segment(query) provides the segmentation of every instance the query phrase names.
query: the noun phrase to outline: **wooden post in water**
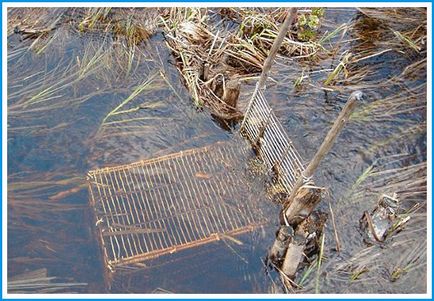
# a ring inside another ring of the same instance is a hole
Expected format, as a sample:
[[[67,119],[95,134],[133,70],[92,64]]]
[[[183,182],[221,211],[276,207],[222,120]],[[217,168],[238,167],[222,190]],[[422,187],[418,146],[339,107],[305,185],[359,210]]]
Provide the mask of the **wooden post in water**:
[[[262,68],[262,72],[259,80],[256,86],[255,90],[247,108],[246,112],[249,112],[250,107],[254,100],[255,95],[257,94],[258,90],[262,90],[265,88],[265,84],[268,77],[269,72],[273,63],[277,53],[286,35],[289,28],[294,22],[297,15],[297,8],[291,8],[288,13],[284,21],[279,30],[278,35],[274,41],[269,53],[266,59]],[[248,115],[246,114],[241,124],[240,131],[242,131],[244,127]]]
[[[354,108],[357,101],[361,100],[362,94],[360,91],[355,91],[350,95],[349,99],[332,126],[320,147],[302,175],[298,178],[290,195],[286,202],[286,208],[284,213],[287,219],[290,224],[295,223],[309,215],[319,201],[320,199],[316,197],[306,197],[306,193],[299,193],[304,183],[309,181],[322,160],[331,148],[336,138],[342,129]],[[299,196],[305,196],[303,197],[297,197]]]
[[[306,238],[298,234],[296,234],[288,246],[283,263],[281,268],[282,272],[292,280],[294,279],[300,263],[303,259],[303,253],[305,249]],[[287,285],[291,285],[288,282]]]
[[[279,30],[279,32],[265,61],[262,70],[261,76],[258,83],[258,89],[263,89],[265,85],[268,75],[277,53],[287,33],[289,26],[293,24],[297,14],[297,8],[291,8],[288,13],[284,21]]]

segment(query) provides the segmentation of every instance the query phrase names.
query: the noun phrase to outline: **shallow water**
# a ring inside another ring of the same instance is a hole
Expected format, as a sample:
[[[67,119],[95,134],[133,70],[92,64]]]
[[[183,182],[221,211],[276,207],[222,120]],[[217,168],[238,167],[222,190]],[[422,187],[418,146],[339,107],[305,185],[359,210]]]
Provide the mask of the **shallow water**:
[[[87,286],[72,290],[80,292],[94,293],[107,291],[99,248],[94,235],[85,179],[88,170],[133,162],[232,139],[235,133],[222,129],[206,110],[197,110],[183,85],[170,52],[166,47],[162,33],[158,32],[137,47],[132,58],[125,55],[124,46],[109,34],[76,32],[66,22],[29,49],[34,40],[23,40],[21,35],[11,33],[8,38],[8,271],[9,277],[38,268],[48,268],[48,276],[55,276],[67,282],[86,282]],[[406,162],[397,162],[395,166],[426,160],[426,129],[411,135],[408,139],[394,138],[402,129],[423,124],[426,119],[426,101],[424,109],[395,117],[391,120],[355,121],[348,124],[315,175],[316,184],[327,187],[341,241],[342,253],[334,252],[333,226],[328,221],[325,233],[325,263],[321,268],[321,282],[313,272],[304,290],[311,292],[319,285],[321,292],[424,292],[426,288],[421,278],[426,277],[426,258],[397,282],[391,282],[382,276],[370,281],[348,281],[336,266],[347,261],[366,247],[358,230],[358,221],[364,210],[371,210],[376,200],[367,190],[363,201],[352,202],[348,192],[356,180],[376,159],[393,154],[411,154]],[[272,280],[263,263],[267,250],[271,246],[278,223],[278,207],[270,203],[269,225],[238,237],[242,245],[224,240],[155,260],[156,267],[143,271],[127,271],[116,278],[112,286],[112,292],[237,293],[266,293],[271,291]],[[265,94],[306,162],[312,157],[354,86],[343,87],[337,92],[323,90],[317,85],[327,77],[327,72],[313,73],[299,91],[292,86],[302,71],[332,69],[339,63],[337,55],[312,64],[280,58],[271,71],[278,83],[269,85]],[[370,84],[360,110],[376,100],[397,92],[375,87],[375,82],[400,73],[411,62],[417,61],[418,57],[392,51],[366,61],[354,67],[374,66],[375,74],[364,78],[362,83]],[[351,21],[362,22],[364,17],[354,9],[328,9],[322,31],[334,29],[340,24]],[[153,81],[121,110],[141,108],[133,112],[110,116],[101,127],[105,117],[150,77]],[[362,38],[346,44],[340,51],[360,51],[366,41]],[[254,86],[254,82],[243,85],[240,106],[246,105]],[[385,249],[384,254],[395,254],[391,262],[379,260],[386,267],[400,261],[399,248]],[[351,29],[344,38],[351,39],[357,32]],[[319,209],[329,212],[327,202],[323,202]],[[426,215],[415,222],[426,223]]]

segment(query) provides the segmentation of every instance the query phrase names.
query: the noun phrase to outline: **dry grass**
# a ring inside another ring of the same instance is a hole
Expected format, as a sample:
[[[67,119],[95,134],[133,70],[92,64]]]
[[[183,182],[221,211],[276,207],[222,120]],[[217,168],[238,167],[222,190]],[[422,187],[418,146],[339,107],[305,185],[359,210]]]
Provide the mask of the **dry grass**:
[[[177,66],[194,101],[196,106],[201,107],[205,105],[209,107],[213,113],[228,119],[233,118],[238,118],[242,115],[235,108],[225,103],[221,98],[222,95],[218,93],[217,89],[223,89],[228,78],[228,75],[234,72],[233,68],[224,69],[226,68],[215,69],[221,62],[227,46],[217,32],[215,35],[209,31],[205,23],[207,16],[201,9],[195,9],[191,8],[185,9],[172,8],[168,14],[162,17],[167,39],[167,44],[174,54],[177,62]],[[208,67],[208,71],[203,69]]]
[[[224,119],[239,119],[242,115],[235,104],[225,98],[225,91],[231,82],[239,83],[245,79],[258,76],[279,29],[279,24],[284,19],[286,12],[280,9],[269,13],[258,10],[240,9],[221,9],[216,13],[211,10],[195,8],[173,8],[162,15],[162,20],[166,34],[168,44],[175,56],[178,67],[197,107],[205,106],[211,109],[212,113]],[[283,42],[280,52],[283,55],[295,58],[306,58],[312,56],[321,49],[320,45],[312,42],[302,42],[297,40],[292,30],[290,30]],[[234,28],[221,27],[222,21],[214,24],[212,19],[215,13],[236,22],[241,22]]]

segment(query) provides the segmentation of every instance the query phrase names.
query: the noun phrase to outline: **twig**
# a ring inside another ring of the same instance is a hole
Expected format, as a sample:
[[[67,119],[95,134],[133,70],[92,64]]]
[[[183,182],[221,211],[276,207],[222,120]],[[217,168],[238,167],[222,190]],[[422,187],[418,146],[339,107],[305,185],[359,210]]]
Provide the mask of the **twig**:
[[[334,234],[336,243],[336,248],[337,252],[340,252],[341,248],[340,240],[337,232],[337,228],[336,225],[333,210],[330,201],[328,201],[328,203],[331,215],[332,222],[334,230]]]

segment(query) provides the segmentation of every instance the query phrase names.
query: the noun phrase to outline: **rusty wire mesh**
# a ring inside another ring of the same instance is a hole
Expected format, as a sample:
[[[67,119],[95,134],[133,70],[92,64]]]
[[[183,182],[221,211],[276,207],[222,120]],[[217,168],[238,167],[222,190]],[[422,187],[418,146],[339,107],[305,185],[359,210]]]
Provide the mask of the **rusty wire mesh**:
[[[278,179],[288,194],[290,194],[298,178],[305,169],[301,157],[292,142],[287,135],[280,122],[274,114],[263,93],[260,89],[256,88],[251,100],[250,101],[240,129],[241,133],[248,138],[253,145],[255,145],[261,157],[269,170],[273,169],[278,175]]]
[[[220,239],[220,234],[233,235],[249,231],[263,223],[264,219],[251,199],[245,200],[247,186],[238,170],[233,167],[246,160],[246,155],[249,150],[248,145],[242,147],[238,144],[217,143],[209,147],[195,149],[125,165],[90,171],[88,177],[91,205],[94,206],[99,234],[107,267],[112,270],[119,266],[139,262],[165,254],[196,246]]]

